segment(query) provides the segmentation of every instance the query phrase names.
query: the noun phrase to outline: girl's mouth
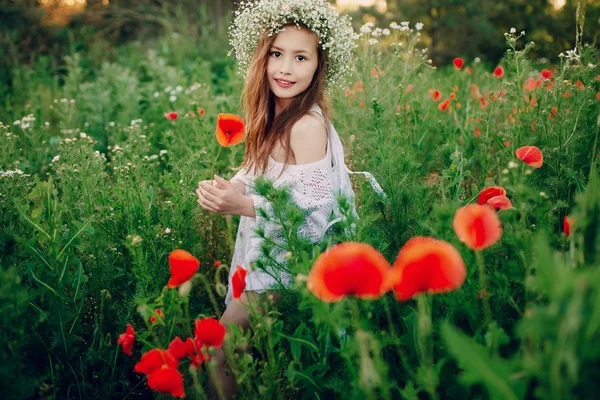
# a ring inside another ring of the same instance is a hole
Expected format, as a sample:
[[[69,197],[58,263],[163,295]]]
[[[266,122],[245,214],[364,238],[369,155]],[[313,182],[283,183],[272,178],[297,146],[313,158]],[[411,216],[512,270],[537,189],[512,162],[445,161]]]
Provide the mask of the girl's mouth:
[[[282,88],[289,88],[295,84],[295,82],[287,81],[286,80],[274,79],[278,85],[279,86]]]

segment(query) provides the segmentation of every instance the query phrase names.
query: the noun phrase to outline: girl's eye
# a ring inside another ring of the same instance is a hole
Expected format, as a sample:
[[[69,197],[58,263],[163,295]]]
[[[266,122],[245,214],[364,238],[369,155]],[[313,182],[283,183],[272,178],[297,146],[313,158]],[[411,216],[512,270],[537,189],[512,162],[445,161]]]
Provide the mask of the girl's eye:
[[[304,56],[300,55],[297,56],[297,57],[299,60],[300,61],[306,60],[306,58]]]
[[[282,54],[281,53],[277,51],[273,51],[272,53],[271,51],[271,55],[277,57],[278,57]]]

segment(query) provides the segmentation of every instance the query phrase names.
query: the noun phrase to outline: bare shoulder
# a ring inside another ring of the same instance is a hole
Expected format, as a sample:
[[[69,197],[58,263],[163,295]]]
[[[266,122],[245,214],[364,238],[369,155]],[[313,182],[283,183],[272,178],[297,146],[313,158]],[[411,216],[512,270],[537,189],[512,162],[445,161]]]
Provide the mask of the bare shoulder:
[[[300,118],[293,126],[291,130],[290,144],[297,164],[307,164],[321,160],[325,157],[327,142],[327,132],[320,116],[309,113]]]

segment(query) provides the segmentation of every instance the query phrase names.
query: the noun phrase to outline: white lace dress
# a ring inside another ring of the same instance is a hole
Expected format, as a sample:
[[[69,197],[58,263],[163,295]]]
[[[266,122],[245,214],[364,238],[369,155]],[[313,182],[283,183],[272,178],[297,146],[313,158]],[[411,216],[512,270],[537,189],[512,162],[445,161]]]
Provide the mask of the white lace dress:
[[[297,165],[288,165],[284,172],[274,183],[274,187],[290,186],[293,199],[300,208],[312,210],[297,233],[308,238],[312,243],[320,241],[327,229],[340,218],[337,212],[338,204],[336,195],[341,189],[342,174],[347,174],[345,164],[339,165],[332,151],[336,146],[332,139],[340,140],[329,121],[327,150],[324,158],[313,163]],[[256,235],[255,230],[259,224],[264,225],[266,235],[278,235],[279,227],[273,223],[261,221],[260,213],[256,211],[256,218],[241,216],[234,251],[230,268],[228,291],[225,300],[226,305],[232,300],[231,278],[238,264],[248,270],[245,290],[259,292],[271,287],[279,281],[285,285],[291,284],[291,275],[285,272],[278,272],[277,276],[258,269],[252,269],[251,263],[259,257],[262,239]],[[255,211],[259,208],[270,210],[270,203],[263,197],[258,195],[254,189],[254,175],[243,169],[231,179],[242,181],[246,186],[246,195],[254,200]],[[269,157],[268,166],[264,176],[272,180],[279,176],[284,164]],[[322,116],[320,108],[315,104],[311,110]],[[343,152],[341,162],[343,163]]]

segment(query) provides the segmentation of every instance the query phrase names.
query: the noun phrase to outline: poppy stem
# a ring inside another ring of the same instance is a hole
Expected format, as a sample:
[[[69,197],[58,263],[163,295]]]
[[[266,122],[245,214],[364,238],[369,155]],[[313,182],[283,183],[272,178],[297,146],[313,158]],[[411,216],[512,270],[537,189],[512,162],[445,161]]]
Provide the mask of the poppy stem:
[[[202,386],[199,382],[198,375],[199,377],[199,368],[193,368],[193,367],[188,369],[189,372],[192,377],[193,381],[193,386],[196,396],[195,395],[196,398],[207,399],[207,395],[204,390]]]
[[[475,251],[479,272],[480,291],[481,299],[483,304],[486,327],[490,325],[492,318],[491,310],[489,300],[489,295],[487,291],[487,281],[486,277],[484,259],[483,255],[481,251]]]
[[[424,369],[430,377],[435,375],[435,371],[433,367],[433,348],[432,327],[431,304],[431,297],[425,293],[417,296],[418,319],[417,351]],[[435,383],[436,379],[427,379],[426,381],[425,388],[431,397],[433,399],[437,399],[436,385]]]
[[[207,279],[204,275],[200,273],[201,274],[196,274],[200,279],[205,287],[216,314],[219,320],[221,318],[221,314],[220,309],[217,302],[216,301],[214,294],[211,288],[210,284]]]
[[[219,146],[219,148],[214,160],[212,164],[211,169],[210,179],[212,180],[214,179],[215,171],[215,166],[220,154],[221,150],[223,146]]]

